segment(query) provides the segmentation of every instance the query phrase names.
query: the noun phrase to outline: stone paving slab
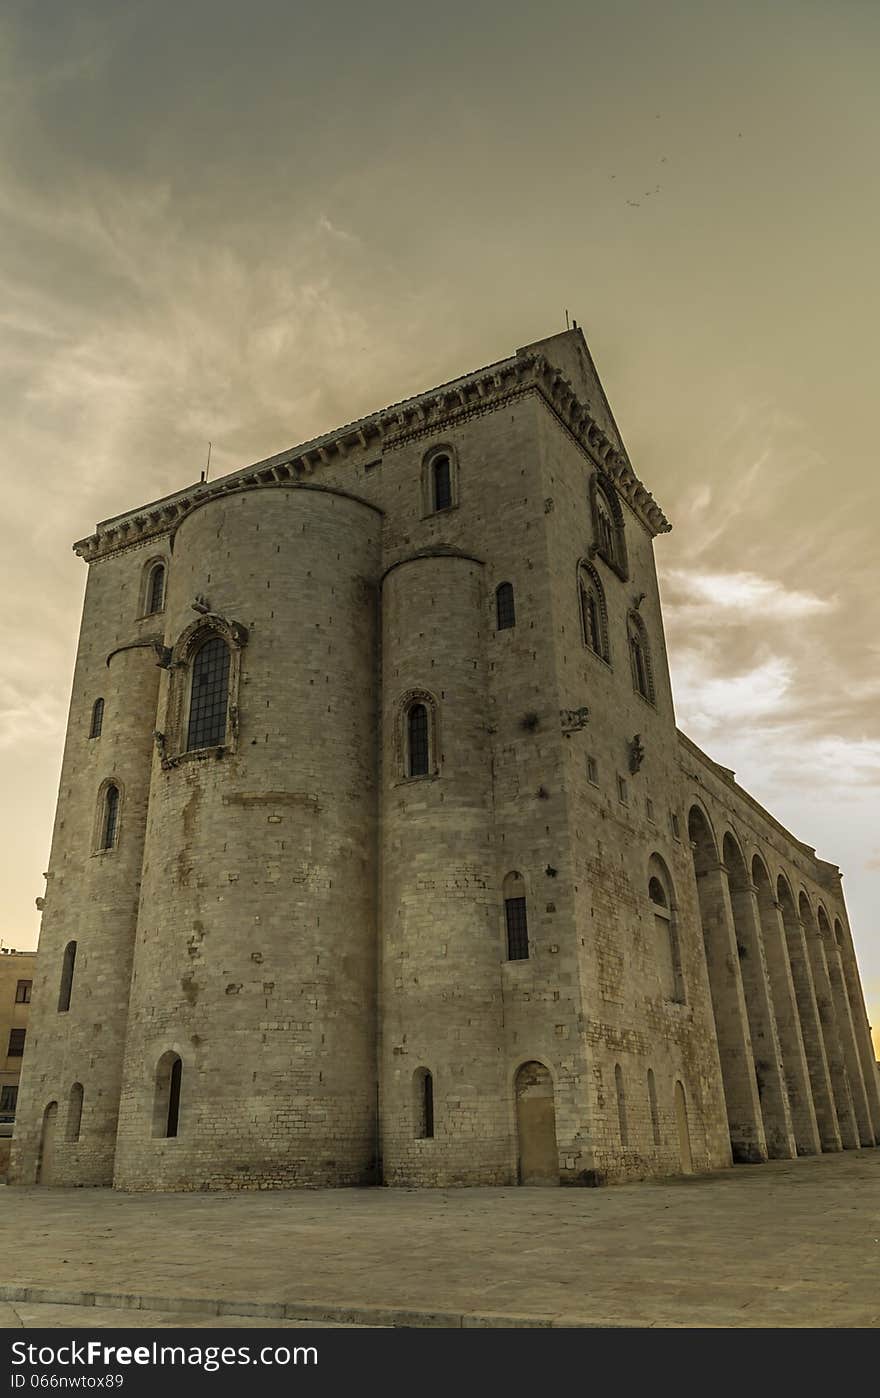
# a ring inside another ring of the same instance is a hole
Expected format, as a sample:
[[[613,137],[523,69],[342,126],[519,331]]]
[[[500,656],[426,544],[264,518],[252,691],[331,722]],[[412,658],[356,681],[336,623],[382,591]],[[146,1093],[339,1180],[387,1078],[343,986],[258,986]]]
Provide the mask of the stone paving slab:
[[[878,1326],[880,1322],[880,1149],[738,1167],[712,1176],[593,1189],[330,1190],[208,1194],[124,1194],[109,1190],[0,1189],[0,1301],[33,1305],[68,1304],[197,1316],[238,1314],[329,1323],[452,1327],[467,1326]]]

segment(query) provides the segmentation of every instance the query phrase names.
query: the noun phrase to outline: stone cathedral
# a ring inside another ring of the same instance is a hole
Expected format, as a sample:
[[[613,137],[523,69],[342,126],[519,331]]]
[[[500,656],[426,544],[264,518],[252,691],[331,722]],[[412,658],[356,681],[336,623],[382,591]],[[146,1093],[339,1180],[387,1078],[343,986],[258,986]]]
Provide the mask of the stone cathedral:
[[[342,1185],[596,1184],[875,1145],[880,1139],[878,1078],[838,868],[817,858],[676,727],[652,546],[670,524],[634,472],[578,327],[262,462],[107,520],[75,546],[88,571],[11,1168],[11,1182],[186,1190]]]

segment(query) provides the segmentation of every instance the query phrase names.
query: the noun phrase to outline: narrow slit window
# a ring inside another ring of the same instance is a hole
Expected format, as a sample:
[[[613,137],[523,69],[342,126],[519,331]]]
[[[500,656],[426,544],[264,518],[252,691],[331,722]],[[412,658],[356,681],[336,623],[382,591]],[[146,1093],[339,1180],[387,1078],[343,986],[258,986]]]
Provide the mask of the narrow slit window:
[[[58,1011],[63,1012],[68,1011],[70,1006],[77,947],[76,941],[71,941],[66,946],[63,957],[61,980],[59,992]]]
[[[90,725],[89,738],[92,739],[99,737],[102,731],[104,708],[104,699],[100,697],[95,700],[93,705]]]
[[[516,624],[514,594],[513,584],[506,582],[499,585],[496,592],[496,613],[498,630],[514,628]]]
[[[433,461],[432,466],[433,496],[434,511],[440,511],[449,508],[452,503],[451,465],[448,456],[440,456]]]
[[[178,1133],[182,1068],[182,1061],[178,1056],[172,1066],[170,1076],[167,1123],[165,1135],[167,1139],[177,1137]]]
[[[104,797],[104,807],[100,848],[105,851],[114,848],[118,827],[119,793],[118,788],[111,784],[106,789]]]

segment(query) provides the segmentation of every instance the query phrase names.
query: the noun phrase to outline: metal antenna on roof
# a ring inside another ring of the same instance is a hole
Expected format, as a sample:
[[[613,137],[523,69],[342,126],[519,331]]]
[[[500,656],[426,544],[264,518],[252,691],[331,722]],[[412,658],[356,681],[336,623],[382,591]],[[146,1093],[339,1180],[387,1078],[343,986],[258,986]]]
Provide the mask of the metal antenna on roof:
[[[207,461],[205,470],[200,474],[200,482],[206,482],[208,477],[210,466],[212,444],[209,440],[208,449]]]
[[[565,310],[566,330],[570,329],[569,317],[569,313],[567,309]]]

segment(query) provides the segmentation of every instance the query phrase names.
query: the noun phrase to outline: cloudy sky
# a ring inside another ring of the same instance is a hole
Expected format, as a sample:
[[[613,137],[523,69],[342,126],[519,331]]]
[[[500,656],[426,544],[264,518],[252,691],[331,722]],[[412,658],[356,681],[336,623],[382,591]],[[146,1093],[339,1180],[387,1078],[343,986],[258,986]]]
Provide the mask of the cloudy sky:
[[[22,948],[36,942],[35,895],[42,893],[85,569],[69,548],[100,519],[193,482],[213,441],[212,475],[255,460],[562,329],[566,306],[584,327],[636,468],[675,525],[657,545],[679,722],[799,836],[841,865],[873,1020],[880,1026],[880,615],[876,536],[880,488],[876,459],[880,105],[880,11],[873,0],[606,0],[543,0],[538,3],[305,0],[7,0],[0,15],[0,412],[6,536],[0,703],[4,877],[0,937]]]

